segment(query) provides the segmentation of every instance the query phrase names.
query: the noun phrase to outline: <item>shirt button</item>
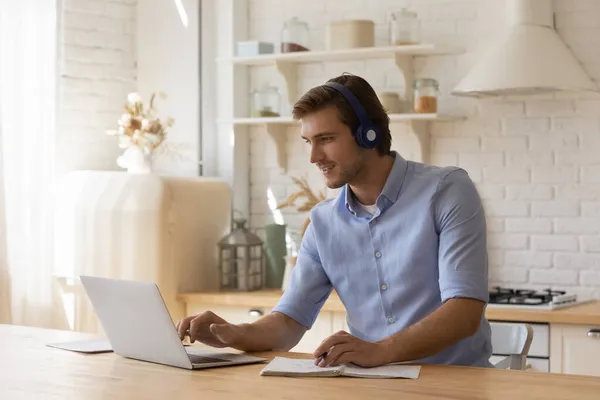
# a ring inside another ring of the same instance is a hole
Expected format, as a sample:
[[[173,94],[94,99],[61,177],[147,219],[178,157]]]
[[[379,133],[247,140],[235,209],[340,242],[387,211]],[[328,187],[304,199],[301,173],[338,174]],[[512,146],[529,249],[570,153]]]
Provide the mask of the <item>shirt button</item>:
[[[391,324],[396,320],[392,317],[389,317],[388,319],[388,323]]]
[[[381,256],[381,254],[378,250],[375,254],[376,258],[380,258]]]
[[[384,284],[382,286],[381,284],[381,288],[383,291],[387,290],[387,286],[388,285]]]

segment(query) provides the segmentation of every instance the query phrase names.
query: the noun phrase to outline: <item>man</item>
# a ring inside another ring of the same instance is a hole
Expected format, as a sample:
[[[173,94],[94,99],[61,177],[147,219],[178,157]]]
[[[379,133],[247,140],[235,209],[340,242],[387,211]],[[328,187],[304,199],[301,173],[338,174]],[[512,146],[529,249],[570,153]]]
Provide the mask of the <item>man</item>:
[[[186,318],[177,324],[182,340],[189,330],[190,339],[218,347],[231,347],[248,351],[288,350],[297,344],[307,329],[311,327],[332,289],[336,290],[346,309],[349,332],[340,331],[325,339],[313,353],[317,366],[330,366],[351,363],[366,367],[404,361],[490,367],[491,331],[483,313],[488,299],[486,233],[484,212],[476,188],[464,170],[452,167],[442,168],[408,161],[392,150],[388,117],[371,86],[362,77],[343,75],[309,91],[294,105],[293,117],[301,122],[301,135],[311,148],[310,161],[322,171],[328,188],[343,188],[336,198],[323,201],[310,211],[311,221],[303,237],[289,287],[271,313],[250,324],[231,324],[210,312]]]

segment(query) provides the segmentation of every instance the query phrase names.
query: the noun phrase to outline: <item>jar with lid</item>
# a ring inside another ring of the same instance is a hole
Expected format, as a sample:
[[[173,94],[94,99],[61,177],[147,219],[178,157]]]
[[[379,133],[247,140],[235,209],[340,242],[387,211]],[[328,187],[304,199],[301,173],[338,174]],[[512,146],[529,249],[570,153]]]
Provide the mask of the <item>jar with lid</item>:
[[[439,85],[436,79],[429,78],[420,78],[415,80],[413,87],[414,91],[413,95],[414,101],[414,111],[417,113],[436,113],[438,108],[437,102],[439,94]]]
[[[276,117],[280,116],[280,95],[277,87],[265,83],[260,89],[257,89],[252,92],[252,110],[251,117]]]
[[[416,13],[412,12],[405,8],[403,8],[398,12],[392,12],[389,16],[389,37],[391,45],[402,45],[415,44],[419,42],[419,21]]]
[[[300,20],[296,17],[293,17],[286,21],[285,20],[281,33],[281,52],[284,53],[302,51],[309,51],[309,31],[308,24]]]

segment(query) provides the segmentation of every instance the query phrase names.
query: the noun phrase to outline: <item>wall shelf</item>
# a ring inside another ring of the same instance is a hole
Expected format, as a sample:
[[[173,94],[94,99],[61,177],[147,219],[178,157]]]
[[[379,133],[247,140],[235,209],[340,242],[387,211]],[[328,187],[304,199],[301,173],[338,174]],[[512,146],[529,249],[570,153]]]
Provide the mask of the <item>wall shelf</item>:
[[[298,125],[299,123],[290,116],[284,116],[280,117],[252,117],[236,118],[231,121],[220,120],[218,124],[230,124],[238,126],[274,125]],[[423,121],[436,121],[438,122],[462,120],[466,117],[446,114],[426,113],[401,113],[397,114],[389,114],[390,122],[399,122],[416,120]]]
[[[217,62],[224,62],[240,66],[274,66],[285,81],[288,103],[293,104],[297,99],[297,65],[303,63],[337,61],[363,60],[388,58],[393,60],[400,72],[404,77],[406,91],[402,96],[407,99],[411,98],[409,91],[412,87],[414,78],[413,74],[412,57],[417,56],[432,56],[464,53],[464,49],[460,47],[434,44],[417,44],[413,45],[387,46],[378,46],[349,49],[312,51],[267,54],[249,57],[240,57],[218,58]]]
[[[216,59],[220,62],[226,62],[239,65],[254,66],[260,65],[265,66],[278,64],[278,62],[293,63],[303,63],[333,61],[344,61],[362,59],[393,58],[398,55],[405,56],[428,56],[454,54],[459,54],[464,52],[464,48],[453,46],[431,44],[416,44],[414,45],[388,46],[377,46],[351,49],[311,51],[300,52],[267,54],[248,57],[238,57],[222,58]]]
[[[265,128],[272,139],[276,147],[277,159],[278,165],[284,173],[287,171],[287,154],[285,149],[286,133],[287,128],[293,126],[299,126],[299,123],[291,117],[283,116],[282,117],[252,118],[236,118],[231,121],[219,121],[220,124],[230,124],[237,128],[257,126],[261,126]],[[444,122],[465,120],[465,117],[452,115],[438,114],[407,113],[405,114],[389,114],[390,119],[390,123],[408,123],[412,134],[418,139],[419,147],[420,159],[414,161],[428,162],[428,152],[430,140],[430,123],[435,122]]]

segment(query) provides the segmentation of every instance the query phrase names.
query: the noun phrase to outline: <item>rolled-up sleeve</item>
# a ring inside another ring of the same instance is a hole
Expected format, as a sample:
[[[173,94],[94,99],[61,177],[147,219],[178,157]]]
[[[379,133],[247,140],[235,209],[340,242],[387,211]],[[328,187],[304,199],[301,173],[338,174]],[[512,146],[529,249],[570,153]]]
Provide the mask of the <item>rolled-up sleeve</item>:
[[[474,184],[466,172],[460,168],[448,173],[440,183],[434,201],[434,216],[439,237],[439,252],[438,256],[439,272],[439,282],[442,303],[451,298],[462,297],[477,299],[485,302],[489,301],[488,280],[488,263],[485,215],[480,197]]]
[[[279,312],[284,314],[293,319],[308,329],[312,327],[321,308],[332,291],[332,285],[321,264],[317,249],[314,231],[314,226],[311,222],[305,231],[297,257],[296,264],[292,271],[290,283],[272,312]]]

